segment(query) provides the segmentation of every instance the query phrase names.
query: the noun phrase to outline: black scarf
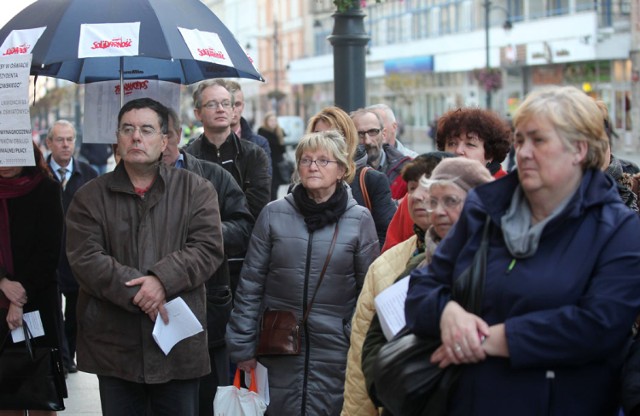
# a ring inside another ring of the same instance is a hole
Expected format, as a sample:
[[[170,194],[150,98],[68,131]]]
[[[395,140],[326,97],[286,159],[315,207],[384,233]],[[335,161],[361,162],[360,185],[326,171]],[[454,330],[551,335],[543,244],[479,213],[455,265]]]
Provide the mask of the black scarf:
[[[305,188],[301,185],[295,187],[292,194],[297,205],[303,216],[308,229],[311,232],[322,228],[329,224],[336,223],[346,210],[348,200],[348,196],[347,192],[342,184],[338,183],[334,194],[325,202],[319,204],[312,200],[308,195]]]
[[[426,245],[425,244],[425,236],[426,232],[419,227],[418,225],[414,224],[413,226],[413,230],[417,237],[416,244],[416,250],[413,255],[419,254],[420,253],[424,253]]]

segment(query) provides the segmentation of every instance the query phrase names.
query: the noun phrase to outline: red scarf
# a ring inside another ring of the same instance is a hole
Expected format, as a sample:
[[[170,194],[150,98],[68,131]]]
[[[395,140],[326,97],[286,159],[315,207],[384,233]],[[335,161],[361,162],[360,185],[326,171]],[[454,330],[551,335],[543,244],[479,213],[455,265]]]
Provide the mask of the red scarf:
[[[44,177],[42,173],[38,172],[33,175],[7,179],[0,178],[0,265],[9,275],[13,275],[13,257],[11,247],[10,229],[8,207],[7,201],[10,199],[23,196],[30,192],[41,182]],[[9,301],[0,290],[0,308],[7,309],[9,305]]]

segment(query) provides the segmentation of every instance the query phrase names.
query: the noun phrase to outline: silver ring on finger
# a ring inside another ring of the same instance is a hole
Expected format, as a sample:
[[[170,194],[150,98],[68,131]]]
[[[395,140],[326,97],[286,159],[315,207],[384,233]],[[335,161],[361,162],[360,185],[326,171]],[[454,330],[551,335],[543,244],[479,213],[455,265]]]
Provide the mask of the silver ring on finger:
[[[462,347],[458,344],[457,343],[454,347],[454,351],[457,353],[461,353],[462,351]]]

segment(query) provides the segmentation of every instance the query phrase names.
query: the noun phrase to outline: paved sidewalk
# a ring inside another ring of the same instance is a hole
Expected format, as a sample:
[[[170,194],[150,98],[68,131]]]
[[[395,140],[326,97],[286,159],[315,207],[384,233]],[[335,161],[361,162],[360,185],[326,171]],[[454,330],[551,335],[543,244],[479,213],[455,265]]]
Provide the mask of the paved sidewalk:
[[[63,416],[93,416],[102,415],[98,387],[97,375],[81,372],[70,374],[66,380],[69,396],[65,401],[66,410],[58,413]]]

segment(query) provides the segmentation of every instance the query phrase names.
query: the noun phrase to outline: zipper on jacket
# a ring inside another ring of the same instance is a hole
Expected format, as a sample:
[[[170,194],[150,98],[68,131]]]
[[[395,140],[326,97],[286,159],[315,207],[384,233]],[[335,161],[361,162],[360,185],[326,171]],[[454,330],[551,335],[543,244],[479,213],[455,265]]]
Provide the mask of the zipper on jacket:
[[[545,373],[545,378],[547,381],[548,392],[547,403],[547,415],[552,415],[552,408],[554,404],[554,391],[555,371],[551,370],[547,370]]]
[[[308,331],[308,325],[306,321],[303,328],[305,336],[305,346],[304,369],[303,384],[301,406],[301,410],[300,415],[302,416],[306,415],[307,388],[308,378],[308,368],[310,352],[310,339]],[[313,232],[310,232],[308,243],[305,270],[305,276],[303,300],[303,308],[302,310],[303,316],[306,311],[308,300],[308,296],[310,266],[312,247]]]

